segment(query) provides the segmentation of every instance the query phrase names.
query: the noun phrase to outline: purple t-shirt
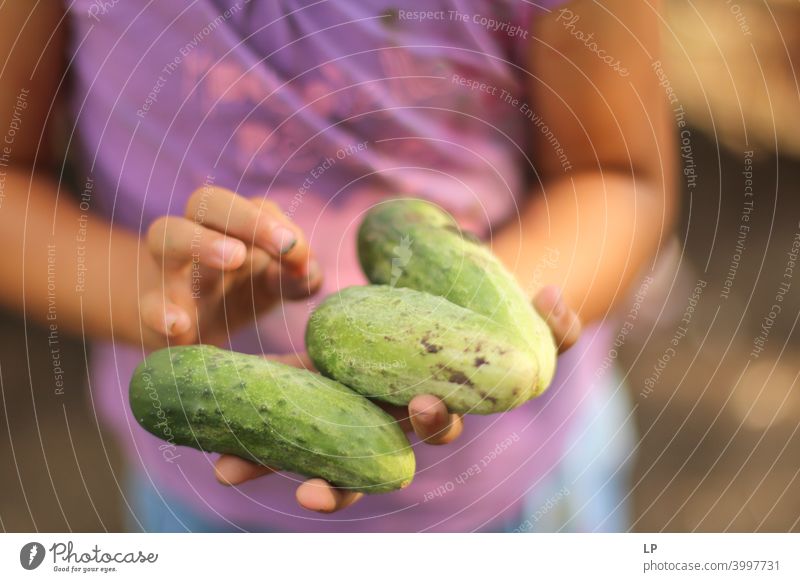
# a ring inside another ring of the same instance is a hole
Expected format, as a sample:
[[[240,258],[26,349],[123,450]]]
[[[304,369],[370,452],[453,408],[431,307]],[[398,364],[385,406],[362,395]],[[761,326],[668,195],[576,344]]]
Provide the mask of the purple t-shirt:
[[[530,2],[445,0],[436,2],[256,0],[132,1],[77,0],[71,4],[72,102],[83,169],[94,180],[93,209],[110,217],[116,227],[143,232],[157,216],[182,213],[189,194],[208,182],[251,196],[264,195],[278,203],[307,233],[327,276],[320,298],[348,285],[365,283],[356,260],[354,236],[360,215],[375,202],[403,192],[433,200],[451,212],[464,226],[489,238],[493,226],[514,218],[525,192],[527,140],[535,126],[519,109],[526,99],[525,49],[529,42]],[[159,489],[210,516],[218,516],[242,527],[297,531],[461,531],[489,527],[517,518],[524,495],[559,465],[571,419],[577,415],[607,346],[604,333],[590,328],[578,346],[560,359],[556,380],[545,396],[507,414],[467,418],[464,436],[452,445],[437,447],[414,443],[419,468],[414,483],[403,491],[370,497],[336,515],[316,515],[298,508],[293,493],[299,477],[283,473],[228,489],[214,481],[213,456],[187,448],[172,450],[137,426],[128,409],[128,380],[143,354],[141,348],[109,343],[95,345],[91,381],[94,401],[125,447],[134,470],[146,473]],[[254,353],[283,353],[303,350],[303,331],[312,303],[302,301],[280,307],[231,341],[233,349]],[[551,10],[558,1],[538,3]]]

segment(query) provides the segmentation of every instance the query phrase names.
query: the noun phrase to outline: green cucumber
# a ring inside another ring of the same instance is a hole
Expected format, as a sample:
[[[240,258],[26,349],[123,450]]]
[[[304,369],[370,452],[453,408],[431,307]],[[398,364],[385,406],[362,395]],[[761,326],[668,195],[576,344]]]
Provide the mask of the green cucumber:
[[[451,410],[466,413],[487,414],[516,407],[530,398],[531,379],[537,371],[522,342],[516,341],[491,319],[463,308],[443,298],[411,289],[372,285],[346,288],[324,301],[314,312],[307,328],[307,347],[321,373],[351,387],[365,396],[399,405],[407,404],[416,394],[431,394],[443,399]]]
[[[136,370],[130,384],[130,405],[139,423],[151,433],[174,444],[238,456],[305,476],[322,477],[336,486],[371,494],[407,487],[413,477],[416,463],[410,445],[395,420],[364,396],[403,406],[418,394],[435,394],[454,412],[488,414],[512,409],[544,392],[555,372],[556,348],[550,331],[514,278],[484,245],[461,232],[455,222],[437,207],[421,200],[399,199],[377,205],[366,215],[358,234],[359,259],[371,285],[347,288],[327,298],[311,315],[306,331],[308,353],[322,375],[261,358],[202,345],[168,348],[152,353]]]
[[[414,395],[428,393],[441,397],[453,412],[487,414],[508,410],[541,394],[553,380],[557,351],[549,326],[536,312],[517,282],[487,247],[473,237],[463,233],[453,219],[436,206],[423,200],[401,198],[378,204],[366,214],[358,233],[358,251],[362,269],[371,283],[360,291],[348,289],[326,299],[315,311],[306,330],[308,353],[320,371],[358,391],[395,404],[407,404]],[[422,348],[432,340],[442,351],[433,355]],[[418,293],[399,293],[404,288]]]
[[[370,493],[381,493],[405,487],[412,481],[416,461],[407,439],[395,419],[371,402],[339,383],[311,372],[255,356],[236,353],[205,345],[163,348],[151,354],[136,369],[130,384],[130,404],[135,418],[149,432],[176,445],[188,446],[205,451],[233,454],[262,464],[312,477],[320,477],[339,487]]]

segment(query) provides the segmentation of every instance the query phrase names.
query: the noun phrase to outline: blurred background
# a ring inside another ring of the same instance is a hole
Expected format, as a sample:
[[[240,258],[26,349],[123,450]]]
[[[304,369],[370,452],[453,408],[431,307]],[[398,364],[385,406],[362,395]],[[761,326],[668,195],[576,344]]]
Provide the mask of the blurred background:
[[[794,280],[785,276],[793,240],[800,232],[800,86],[796,64],[800,55],[800,2],[793,0],[723,2],[719,0],[670,1],[665,29],[664,71],[675,96],[674,107],[683,109],[689,123],[682,167],[693,169],[683,183],[683,209],[675,243],[667,250],[657,276],[640,294],[642,309],[620,348],[618,362],[630,388],[640,433],[636,471],[630,487],[636,510],[634,531],[800,531],[800,369],[797,325],[800,312],[800,270],[795,268]],[[0,471],[5,480],[0,502],[0,531],[120,531],[123,527],[123,502],[120,487],[122,464],[114,443],[99,427],[87,387],[85,351],[81,341],[59,338],[65,391],[60,399],[37,397],[31,387],[53,384],[47,332],[6,313],[0,313]],[[788,283],[777,319],[768,318],[783,283]],[[746,199],[753,201],[746,236],[741,235]],[[752,163],[753,197],[745,198],[745,180]],[[621,304],[620,315],[624,319],[631,302]],[[690,299],[698,286],[702,291],[696,301]],[[675,353],[665,351],[679,338]]]

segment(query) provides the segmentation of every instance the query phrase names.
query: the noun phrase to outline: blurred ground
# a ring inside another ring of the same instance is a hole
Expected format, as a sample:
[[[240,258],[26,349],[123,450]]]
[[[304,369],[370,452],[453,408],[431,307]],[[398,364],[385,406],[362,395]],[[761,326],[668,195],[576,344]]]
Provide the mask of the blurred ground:
[[[633,493],[637,511],[634,529],[642,531],[800,530],[800,458],[798,364],[799,333],[790,334],[800,309],[800,272],[782,304],[784,310],[771,328],[765,349],[756,360],[748,356],[775,296],[800,219],[800,199],[794,190],[800,182],[800,162],[754,152],[755,200],[741,259],[727,301],[719,297],[736,249],[743,205],[744,155],[717,150],[714,142],[695,135],[691,138],[698,172],[698,187],[685,194],[680,238],[685,241],[685,254],[676,253],[675,268],[666,267],[646,293],[643,310],[626,340],[621,359],[637,409],[641,438]],[[7,531],[116,531],[124,525],[119,485],[121,463],[112,442],[99,431],[85,385],[85,364],[82,345],[59,339],[66,384],[63,395],[55,395],[47,333],[29,326],[27,339],[20,319],[3,314],[0,318],[0,365],[2,372],[2,412],[0,416],[0,475],[4,476],[0,504],[0,529]],[[645,385],[675,335],[697,281],[707,282],[686,332],[648,390]]]
[[[682,231],[685,241],[681,266],[664,273],[646,299],[646,313],[653,321],[639,323],[628,338],[623,356],[638,414],[641,438],[634,495],[637,511],[636,530],[699,531],[800,531],[800,424],[800,396],[797,319],[800,312],[800,273],[795,266],[793,283],[781,302],[776,301],[800,218],[800,199],[795,195],[800,178],[800,163],[787,158],[777,158],[768,152],[754,151],[754,205],[748,222],[743,222],[746,145],[740,148],[741,155],[717,150],[713,142],[695,133],[692,140],[699,177],[694,193],[685,192]],[[675,335],[698,280],[707,281],[685,337],[649,393],[644,381],[657,375],[654,369]],[[765,348],[756,358],[750,355],[773,304],[780,303],[782,311],[769,329]],[[721,292],[734,271],[729,299],[721,299]],[[744,239],[740,239],[740,225],[751,226]],[[738,268],[734,268],[738,247],[742,249]]]
[[[115,478],[120,479],[122,463],[111,439],[99,431],[86,385],[84,351],[80,343],[61,336],[57,345],[65,384],[62,394],[57,394],[47,332],[29,324],[26,337],[22,319],[3,313],[0,318],[0,474],[3,478],[0,499],[0,528],[4,531],[118,531],[122,530],[121,498]]]

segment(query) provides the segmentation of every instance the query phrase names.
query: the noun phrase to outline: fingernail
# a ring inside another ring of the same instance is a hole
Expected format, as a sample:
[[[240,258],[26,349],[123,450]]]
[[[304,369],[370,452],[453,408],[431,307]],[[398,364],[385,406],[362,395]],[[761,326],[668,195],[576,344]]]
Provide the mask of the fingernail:
[[[553,316],[557,318],[561,317],[565,313],[566,309],[566,305],[563,299],[560,289],[557,293],[554,305],[552,311]]]
[[[271,241],[281,256],[289,252],[297,243],[297,237],[293,231],[283,226],[277,226],[271,231],[270,236]]]
[[[166,329],[169,334],[177,333],[185,330],[188,326],[189,320],[185,313],[181,309],[171,307],[166,309],[165,318]]]
[[[232,486],[232,484],[219,466],[223,463],[218,462],[215,466],[215,476],[218,482],[223,485],[228,487]]]
[[[417,421],[424,424],[429,424],[434,421],[435,417],[435,413],[429,410],[424,410],[419,412],[415,416]]]
[[[321,271],[318,261],[311,259],[308,265],[306,276],[306,280],[313,281],[317,279],[320,275]]]
[[[234,264],[240,260],[244,251],[244,245],[238,241],[225,238],[213,242],[212,249],[215,257],[220,264],[225,265]]]

